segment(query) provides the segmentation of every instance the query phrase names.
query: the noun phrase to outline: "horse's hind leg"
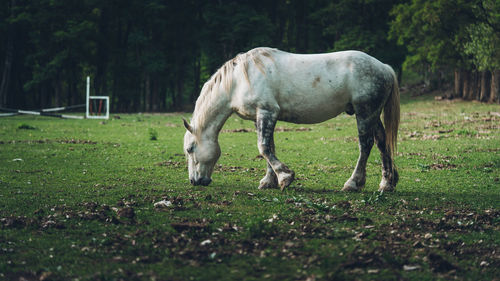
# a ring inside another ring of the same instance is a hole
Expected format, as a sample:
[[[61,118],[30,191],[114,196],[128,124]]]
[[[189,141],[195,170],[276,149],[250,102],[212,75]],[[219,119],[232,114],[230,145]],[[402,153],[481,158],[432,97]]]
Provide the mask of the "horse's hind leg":
[[[393,160],[391,156],[389,151],[387,151],[386,140],[386,136],[384,128],[380,119],[378,119],[375,126],[375,131],[374,133],[377,146],[380,151],[381,155],[382,165],[382,179],[379,186],[379,191],[393,191],[397,183],[398,179],[398,174],[393,164]]]
[[[364,119],[356,115],[357,121],[359,140],[359,145],[360,153],[356,167],[352,175],[348,181],[344,184],[343,191],[360,191],[364,187],[366,179],[366,165],[369,155],[374,143],[374,132],[373,128],[374,124],[373,120],[369,119]]]
[[[260,154],[267,160],[268,166],[266,176],[261,182],[260,189],[262,185],[262,181],[266,181],[267,177],[273,178],[272,171],[276,174],[278,183],[282,191],[294,181],[294,172],[291,170],[284,164],[279,161],[275,155],[274,146],[274,130],[277,119],[278,113],[266,110],[259,109],[257,115],[256,125],[258,137],[258,146]]]

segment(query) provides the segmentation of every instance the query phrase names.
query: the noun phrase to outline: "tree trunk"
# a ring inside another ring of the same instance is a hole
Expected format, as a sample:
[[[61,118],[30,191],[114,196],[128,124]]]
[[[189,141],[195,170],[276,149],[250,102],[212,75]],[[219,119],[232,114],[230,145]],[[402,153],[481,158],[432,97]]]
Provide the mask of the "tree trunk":
[[[479,102],[481,90],[481,72],[476,71],[475,74],[475,83],[474,94],[472,100],[478,100]]]
[[[8,39],[7,46],[6,55],[3,74],[2,76],[2,80],[0,86],[0,106],[6,106],[7,102],[7,98],[10,84],[12,66],[13,58],[13,44],[12,39]]]
[[[270,1],[269,15],[271,23],[276,27],[278,27],[278,28],[275,29],[275,34],[272,35],[271,41],[273,45],[274,46],[278,46],[278,42],[280,42],[280,41],[278,38],[280,37],[276,35],[279,34],[279,29],[279,25],[277,20],[278,10],[279,1]]]
[[[489,99],[488,101],[493,103],[494,102],[499,102],[500,104],[500,70],[493,70],[492,73],[491,79],[491,83]]]
[[[62,106],[61,102],[62,90],[62,79],[59,78],[61,77],[57,77],[53,82],[52,88],[54,89],[54,98],[53,102],[55,106]]]
[[[478,87],[477,78],[478,76],[476,71],[472,71],[470,72],[467,94],[465,98],[467,100],[475,100],[478,92]]]
[[[14,57],[14,38],[13,34],[14,32],[13,27],[13,23],[8,25],[7,37],[6,52],[4,68],[2,76],[2,80],[0,86],[0,106],[7,106],[7,98],[10,87],[11,74]],[[10,11],[10,17],[13,18],[14,16],[14,9],[16,5],[16,0],[11,0]]]
[[[426,70],[424,70],[423,76],[424,88],[424,92],[428,92],[431,85],[431,74],[430,65],[429,67],[428,65]]]
[[[468,71],[464,71],[462,72],[463,78],[463,85],[461,94],[461,98],[463,99],[467,99],[469,88],[471,73]]]
[[[117,22],[117,32],[115,44],[115,52],[114,57],[115,61],[113,66],[117,69],[126,69],[127,54],[128,46],[128,39],[131,29],[131,21],[118,17]],[[124,75],[118,71],[114,70],[113,75],[112,90],[109,96],[113,96],[113,110],[116,110],[120,112],[125,112],[129,110],[130,106],[130,89],[128,89],[126,85],[128,84]]]
[[[399,66],[395,69],[397,76],[398,84],[401,85],[402,83],[403,72],[403,68],[400,66]]]
[[[70,79],[67,96],[67,103],[68,105],[72,105],[76,104],[75,94],[77,90],[77,85],[76,81],[75,76],[76,75],[72,74]]]
[[[462,96],[463,80],[463,71],[459,69],[455,69],[454,74],[454,89],[453,98],[459,98]]]
[[[95,77],[90,77],[93,79],[94,89],[94,95],[110,95],[106,91],[108,87],[107,86],[106,75],[108,63],[109,55],[109,21],[110,9],[106,3],[104,3],[99,19],[98,26],[98,34],[96,39],[97,43],[96,58],[96,70]]]
[[[304,53],[306,51],[308,43],[307,22],[306,12],[307,5],[305,0],[298,0],[296,3],[296,15],[295,22],[296,26],[295,31],[295,42],[296,52],[300,53]]]
[[[475,71],[475,85],[472,100],[479,100],[481,91],[481,73],[477,71]]]
[[[159,112],[167,111],[166,110],[166,96],[167,98],[166,91],[166,86],[163,80],[161,80],[161,84],[159,81]]]
[[[179,72],[177,81],[175,83],[175,88],[173,98],[173,108],[176,112],[177,111],[181,110],[182,100],[182,94],[184,91],[184,80],[183,73],[180,73]]]
[[[194,66],[194,87],[189,99],[189,104],[194,104],[200,91],[201,71],[201,55],[199,54],[196,59]]]
[[[479,99],[481,102],[486,102],[488,99],[490,92],[490,83],[491,73],[488,71],[482,71],[481,74],[481,82],[480,84],[481,88],[480,92]]]
[[[150,74],[146,74],[145,83],[145,112],[149,112],[152,110],[151,107],[152,102],[151,101],[151,81]]]
[[[44,109],[46,105],[47,93],[47,88],[46,83],[48,82],[43,82],[39,85],[40,89],[39,95],[39,101],[36,107],[40,109]]]
[[[467,91],[466,100],[472,100],[473,96],[474,96],[475,82],[475,72],[473,71],[471,71],[470,74],[469,82]]]
[[[277,16],[274,25],[277,26],[275,36],[275,46],[282,47],[284,47],[284,43],[289,38],[285,37],[290,34],[287,31],[287,27],[288,29],[289,24],[287,24],[288,20],[288,11],[286,1],[271,1],[273,2],[277,2],[278,15]]]
[[[158,79],[155,77],[152,81],[152,111],[154,112],[158,112],[159,110],[160,103],[159,94],[159,79]]]

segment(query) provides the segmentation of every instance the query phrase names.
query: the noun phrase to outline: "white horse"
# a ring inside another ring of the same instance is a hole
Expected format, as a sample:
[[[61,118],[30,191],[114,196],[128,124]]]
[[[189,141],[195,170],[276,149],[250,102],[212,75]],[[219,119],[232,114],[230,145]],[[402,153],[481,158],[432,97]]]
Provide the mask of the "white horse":
[[[242,118],[255,121],[258,138],[258,149],[267,162],[267,173],[260,182],[259,189],[281,187],[282,191],[294,181],[294,172],[276,158],[273,135],[276,122],[280,120],[294,123],[307,124],[319,123],[332,118],[345,111],[348,115],[356,114],[359,139],[360,155],[354,172],[341,190],[350,191],[358,191],[364,187],[366,175],[366,163],[375,140],[381,153],[382,163],[382,178],[379,190],[388,191],[394,190],[398,180],[398,174],[393,162],[400,116],[399,93],[397,79],[391,67],[364,53],[357,51],[349,51],[319,54],[293,54],[270,48],[257,48],[237,56],[223,65],[204,85],[198,98],[190,124],[183,119],[187,131],[184,137],[184,148],[188,164],[190,182],[194,185],[208,185],[211,181],[211,175],[221,152],[218,142],[218,135],[224,123],[233,112]],[[384,126],[379,118],[384,110]]]

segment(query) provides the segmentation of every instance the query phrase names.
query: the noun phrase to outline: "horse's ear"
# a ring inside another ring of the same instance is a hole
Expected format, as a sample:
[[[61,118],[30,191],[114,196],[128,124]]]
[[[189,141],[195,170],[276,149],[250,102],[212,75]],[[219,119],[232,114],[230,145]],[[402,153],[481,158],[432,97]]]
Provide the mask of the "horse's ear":
[[[192,127],[185,118],[182,118],[184,126],[190,133],[193,133],[193,129]]]

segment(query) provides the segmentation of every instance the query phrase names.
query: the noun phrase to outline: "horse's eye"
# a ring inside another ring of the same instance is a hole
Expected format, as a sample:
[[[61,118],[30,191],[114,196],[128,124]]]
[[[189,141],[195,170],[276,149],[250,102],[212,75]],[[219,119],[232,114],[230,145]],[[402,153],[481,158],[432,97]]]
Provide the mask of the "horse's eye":
[[[188,154],[191,154],[194,150],[194,145],[192,145],[186,150]]]

